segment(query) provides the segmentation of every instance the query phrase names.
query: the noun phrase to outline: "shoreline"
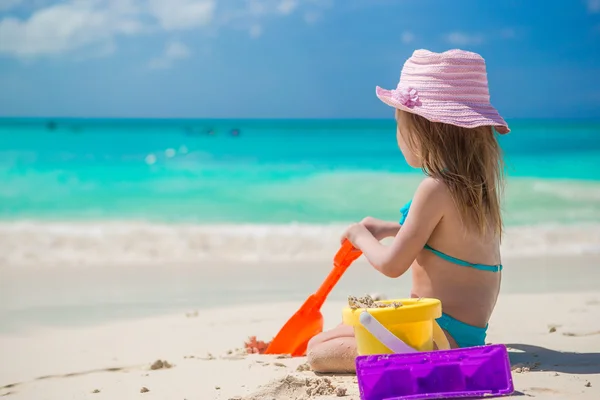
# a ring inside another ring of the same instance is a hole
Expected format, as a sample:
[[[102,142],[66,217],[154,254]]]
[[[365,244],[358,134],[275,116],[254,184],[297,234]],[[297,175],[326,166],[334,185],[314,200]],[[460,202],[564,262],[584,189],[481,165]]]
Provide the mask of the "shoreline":
[[[257,304],[291,301],[300,303],[318,287],[331,268],[331,258],[318,261],[225,262],[221,261],[182,264],[172,263],[142,267],[135,265],[109,265],[101,267],[42,265],[34,267],[0,267],[0,332],[20,331],[32,326],[73,326],[93,324],[97,322],[163,315],[195,308],[212,309],[222,306],[235,306],[246,303]],[[600,255],[572,256],[548,256],[542,257],[518,257],[505,259],[501,295],[531,293],[546,294],[596,290],[600,277]],[[406,297],[410,292],[410,275],[391,280],[379,274],[362,257],[351,266],[329,296],[329,301],[344,301],[349,294],[384,293],[389,297]]]
[[[199,263],[168,263],[143,267],[125,264],[90,267],[52,265],[0,267],[0,332],[16,332],[32,326],[77,326],[93,324],[97,322],[162,315],[194,309],[214,309],[223,306],[236,306],[247,303],[254,304],[293,301],[299,304],[311,293],[315,291],[331,268],[331,258],[318,261],[225,262],[216,260]],[[600,255],[572,256],[548,256],[542,257],[506,257],[500,296],[511,294],[547,294],[595,291],[600,280]],[[389,297],[406,297],[410,292],[410,275],[391,280],[380,274],[361,257],[349,268],[329,296],[329,301],[344,301],[349,294],[384,293]]]
[[[142,267],[168,264],[185,265],[194,263],[201,264],[216,262],[314,262],[332,259],[339,247],[339,237],[347,226],[343,224],[327,224],[323,225],[307,224],[203,224],[161,224],[115,221],[90,223],[84,222],[29,222],[22,221],[13,223],[0,222],[0,269],[47,266],[77,266],[82,267],[136,265]],[[503,259],[524,257],[565,256],[600,256],[600,223],[566,225],[559,224],[512,226],[507,227],[501,249]]]

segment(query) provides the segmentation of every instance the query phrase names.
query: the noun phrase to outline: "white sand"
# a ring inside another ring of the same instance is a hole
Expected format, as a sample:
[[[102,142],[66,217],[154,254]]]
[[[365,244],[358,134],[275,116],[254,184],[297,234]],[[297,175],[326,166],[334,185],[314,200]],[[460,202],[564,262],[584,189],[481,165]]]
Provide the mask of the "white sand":
[[[161,263],[146,265],[109,262],[104,265],[67,263],[62,267],[55,256],[33,265],[25,259],[10,256],[0,263],[0,397],[31,400],[106,399],[225,400],[239,396],[254,400],[303,399],[306,394],[305,378],[317,379],[314,373],[295,371],[306,360],[256,356],[220,358],[229,350],[241,347],[250,334],[268,341],[330,271],[330,255],[317,261],[301,260],[291,261],[238,262],[210,259],[181,264],[168,257]],[[505,256],[502,292],[497,309],[490,324],[488,342],[508,344],[512,349],[511,356],[514,368],[533,367],[530,372],[513,373],[516,391],[541,399],[600,399],[600,256],[591,252],[583,255]],[[397,298],[408,295],[409,277],[393,280],[383,277],[360,259],[346,273],[323,308],[327,328],[338,324],[345,296],[378,292]],[[359,399],[355,376],[331,377],[333,384],[347,389],[347,399]],[[148,370],[158,358],[174,365],[170,369]],[[206,360],[209,351],[215,358]],[[551,326],[556,326],[556,332],[549,332]],[[140,393],[143,386],[150,391]]]
[[[291,399],[305,395],[305,387],[284,382],[287,375],[316,378],[312,372],[296,372],[296,367],[304,362],[304,358],[286,359],[256,355],[230,359],[220,357],[230,349],[241,346],[248,335],[257,335],[259,339],[269,339],[299,305],[296,301],[270,305],[229,307],[167,316],[128,320],[93,326],[69,328],[34,328],[0,336],[0,396],[8,395],[7,399],[112,399],[227,399],[243,396],[254,399]],[[516,391],[538,398],[600,399],[600,292],[552,295],[548,294],[511,294],[502,296],[491,324],[488,340],[495,343],[505,343],[512,349],[511,356],[515,368],[521,365],[533,367],[529,372],[513,373]],[[332,377],[333,384],[347,388],[348,399],[359,399],[355,376]],[[331,327],[339,321],[342,302],[328,302],[323,308],[326,324]],[[148,366],[157,359],[163,359],[173,364],[173,368],[150,371]],[[203,359],[210,351],[216,359]],[[150,391],[140,394],[141,387],[145,387]],[[556,326],[556,332],[549,332],[551,326]],[[318,399],[338,398],[334,395]]]

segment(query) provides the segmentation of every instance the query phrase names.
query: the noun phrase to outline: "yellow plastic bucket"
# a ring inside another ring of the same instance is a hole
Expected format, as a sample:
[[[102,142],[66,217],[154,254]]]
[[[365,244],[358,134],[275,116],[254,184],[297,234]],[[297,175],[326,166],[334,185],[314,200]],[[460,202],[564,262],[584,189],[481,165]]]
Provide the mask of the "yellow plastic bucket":
[[[388,354],[393,352],[371,334],[360,322],[360,314],[366,310],[380,323],[395,336],[411,347],[418,351],[432,351],[434,347],[434,340],[439,349],[448,349],[449,345],[443,332],[435,320],[443,315],[441,303],[438,299],[427,298],[411,299],[382,300],[378,303],[390,304],[397,301],[403,305],[394,309],[394,307],[359,309],[344,308],[342,312],[342,319],[344,324],[354,327],[355,336],[357,343],[358,355]]]

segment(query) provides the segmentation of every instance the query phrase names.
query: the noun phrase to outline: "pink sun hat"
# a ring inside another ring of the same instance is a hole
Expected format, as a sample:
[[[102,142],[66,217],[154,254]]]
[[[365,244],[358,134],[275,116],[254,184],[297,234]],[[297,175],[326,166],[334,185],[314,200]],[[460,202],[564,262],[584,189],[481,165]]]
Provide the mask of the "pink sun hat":
[[[404,64],[397,88],[391,91],[376,86],[376,94],[379,99],[388,105],[404,111],[419,115],[433,122],[440,122],[467,128],[473,128],[481,126],[493,126],[499,134],[505,134],[510,132],[508,125],[491,104],[488,85],[485,61],[479,54],[457,49],[436,53],[426,50],[416,50]]]

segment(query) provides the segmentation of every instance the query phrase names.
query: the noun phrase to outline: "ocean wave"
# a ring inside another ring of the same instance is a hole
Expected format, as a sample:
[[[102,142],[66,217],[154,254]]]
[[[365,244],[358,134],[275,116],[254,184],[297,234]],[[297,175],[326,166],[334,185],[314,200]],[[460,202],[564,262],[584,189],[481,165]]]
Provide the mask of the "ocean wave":
[[[411,198],[423,177],[419,172],[414,174],[340,169],[330,170],[292,164],[259,164],[242,168],[222,165],[203,168],[194,164],[182,169],[164,168],[156,166],[131,167],[127,165],[112,169],[105,167],[83,168],[71,170],[44,169],[18,172],[0,167],[0,178],[6,183],[0,190],[0,220],[141,220],[159,223],[246,223],[283,224],[295,221],[314,224],[326,224],[357,220],[367,215],[390,220],[399,218],[398,209]],[[504,220],[507,226],[522,225],[537,225],[543,223],[572,224],[592,222],[600,225],[600,181],[509,177],[503,202]]]
[[[227,260],[256,262],[265,261],[316,260],[331,260],[339,245],[339,237],[346,225],[315,225],[299,224],[277,225],[205,225],[157,224],[130,222],[76,222],[64,223],[22,222],[5,222],[0,224],[0,267],[33,266],[107,266],[205,263],[209,261]],[[600,254],[600,224],[573,225],[517,226],[508,228],[501,251],[505,257],[524,256]]]

